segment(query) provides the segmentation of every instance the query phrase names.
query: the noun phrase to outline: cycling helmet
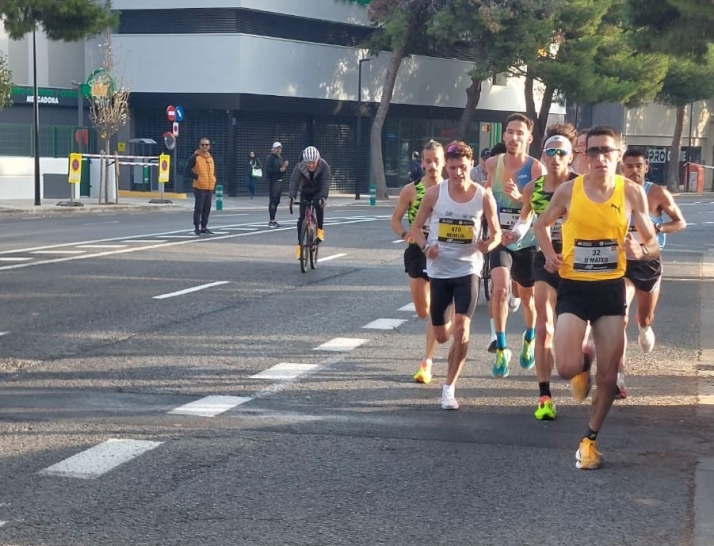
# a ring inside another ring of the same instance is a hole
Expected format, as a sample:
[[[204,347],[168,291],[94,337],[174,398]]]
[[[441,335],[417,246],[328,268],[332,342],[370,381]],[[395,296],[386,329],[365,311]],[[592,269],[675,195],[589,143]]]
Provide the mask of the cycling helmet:
[[[313,146],[308,146],[303,152],[303,159],[308,162],[314,162],[319,160],[320,156],[319,151]]]

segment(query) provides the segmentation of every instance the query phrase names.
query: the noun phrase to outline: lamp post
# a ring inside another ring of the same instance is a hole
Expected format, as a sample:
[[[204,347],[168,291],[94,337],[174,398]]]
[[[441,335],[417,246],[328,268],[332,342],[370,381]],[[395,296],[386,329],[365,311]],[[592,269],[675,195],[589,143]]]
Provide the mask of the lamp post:
[[[361,131],[362,105],[362,67],[363,63],[371,61],[373,58],[366,58],[358,59],[358,81],[357,104],[357,134],[356,132],[357,143],[356,148],[357,158],[355,174],[355,199],[360,200],[360,187],[362,174],[361,170],[362,160]]]
[[[33,116],[34,122],[33,127],[34,137],[34,206],[41,206],[40,189],[40,161],[39,138],[39,98],[37,78],[36,32],[33,28],[32,37],[32,53],[33,75],[33,91],[34,95],[33,106]]]
[[[689,107],[689,131],[687,153],[686,161],[685,166],[685,178],[683,187],[683,191],[687,193],[689,186],[689,181],[690,167],[692,160],[692,131],[693,113],[693,109],[694,101],[691,101]]]
[[[77,106],[78,117],[76,138],[78,145],[78,150],[81,154],[83,151],[83,108],[82,83],[77,81],[72,80],[71,85],[77,88],[78,99]]]

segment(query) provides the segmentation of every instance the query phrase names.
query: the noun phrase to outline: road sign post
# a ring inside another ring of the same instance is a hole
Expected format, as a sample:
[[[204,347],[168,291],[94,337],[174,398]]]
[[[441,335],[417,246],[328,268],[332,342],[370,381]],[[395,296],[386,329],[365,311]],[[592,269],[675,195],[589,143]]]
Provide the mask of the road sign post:
[[[69,157],[69,165],[68,180],[70,191],[70,200],[58,202],[56,206],[71,206],[80,207],[84,205],[80,202],[74,200],[75,186],[81,182],[82,172],[82,153],[71,153]]]
[[[159,161],[158,170],[159,168],[158,180],[160,191],[160,199],[150,199],[148,203],[159,204],[169,204],[173,201],[164,198],[164,186],[169,180],[169,175],[171,158],[168,154],[162,153],[159,157]]]

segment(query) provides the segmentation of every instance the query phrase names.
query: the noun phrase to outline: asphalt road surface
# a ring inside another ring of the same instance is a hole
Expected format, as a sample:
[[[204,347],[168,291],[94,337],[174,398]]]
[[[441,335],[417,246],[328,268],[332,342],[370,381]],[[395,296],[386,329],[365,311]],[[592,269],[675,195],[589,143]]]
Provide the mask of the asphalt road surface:
[[[268,229],[266,208],[251,204],[211,214],[213,236],[193,237],[189,211],[106,214],[17,215],[0,219],[0,544],[5,545],[485,545],[714,545],[714,483],[712,402],[701,386],[714,372],[714,319],[711,315],[714,281],[714,202],[689,198],[681,203],[690,228],[669,238],[662,295],[656,319],[657,349],[647,356],[637,348],[635,327],[630,328],[628,399],[616,403],[599,438],[606,462],[599,471],[576,471],[573,456],[586,426],[589,405],[572,400],[566,381],[553,380],[558,420],[542,423],[533,417],[538,395],[534,372],[519,369],[515,355],[508,379],[491,379],[487,313],[482,299],[474,318],[469,358],[456,392],[463,408],[456,412],[442,411],[439,404],[447,347],[438,348],[434,383],[420,386],[410,381],[424,350],[423,324],[414,316],[402,263],[403,246],[387,226],[392,206],[331,206],[326,215],[326,237],[317,269],[302,274],[295,258],[295,218],[280,210],[281,229]],[[518,348],[524,323],[520,311],[509,318],[508,341]]]

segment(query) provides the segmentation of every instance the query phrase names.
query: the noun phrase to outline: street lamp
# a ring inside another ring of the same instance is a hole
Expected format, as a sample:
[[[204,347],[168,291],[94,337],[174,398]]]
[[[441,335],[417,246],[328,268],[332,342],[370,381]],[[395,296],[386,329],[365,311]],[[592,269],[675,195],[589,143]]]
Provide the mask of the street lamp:
[[[356,148],[357,158],[355,174],[355,199],[359,201],[360,197],[361,171],[362,162],[361,129],[362,107],[362,64],[371,61],[373,58],[366,58],[358,59],[358,82],[357,105],[357,134],[356,132],[357,143]]]
[[[83,151],[83,114],[83,102],[82,89],[83,83],[73,80],[72,79],[71,85],[77,87],[78,100],[77,104],[78,110],[78,119],[77,126],[76,139],[78,146],[78,150],[81,154]]]
[[[34,98],[33,105],[34,127],[33,126],[34,134],[34,206],[41,206],[40,189],[40,161],[39,138],[39,103],[37,77],[36,32],[33,27],[32,38],[32,53],[33,75],[33,88]]]

